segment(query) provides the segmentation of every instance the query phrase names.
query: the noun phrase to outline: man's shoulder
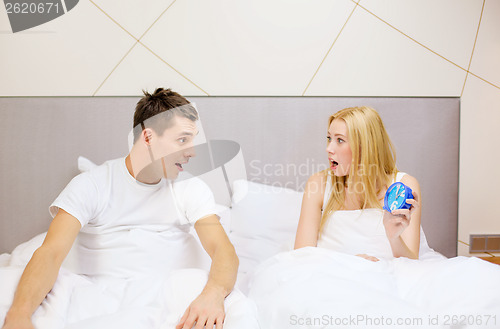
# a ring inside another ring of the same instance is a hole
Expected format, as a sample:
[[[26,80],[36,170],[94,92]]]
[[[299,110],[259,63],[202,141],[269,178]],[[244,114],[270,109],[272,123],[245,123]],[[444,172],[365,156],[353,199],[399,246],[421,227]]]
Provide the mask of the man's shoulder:
[[[88,166],[84,169],[80,168],[80,174],[75,177],[79,180],[90,181],[94,184],[98,185],[105,184],[110,181],[110,178],[116,173],[123,169],[120,167],[124,165],[124,158],[119,158],[117,159],[109,160],[99,165],[93,164],[93,166]]]
[[[105,161],[105,162],[99,165],[92,163],[92,166],[88,166],[84,168],[79,168],[82,174],[87,173],[91,175],[95,175],[104,174],[110,172],[110,171],[119,170],[121,166],[124,166],[124,157],[120,158]]]

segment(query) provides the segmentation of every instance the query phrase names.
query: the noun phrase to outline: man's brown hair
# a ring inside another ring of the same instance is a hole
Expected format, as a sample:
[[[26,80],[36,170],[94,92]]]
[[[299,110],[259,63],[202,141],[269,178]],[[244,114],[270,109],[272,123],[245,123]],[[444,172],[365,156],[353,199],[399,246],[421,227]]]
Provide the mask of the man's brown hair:
[[[141,134],[143,129],[150,128],[154,130],[160,137],[166,129],[172,126],[172,120],[176,115],[187,118],[193,121],[198,120],[199,116],[193,105],[184,97],[170,89],[157,88],[152,95],[143,89],[144,96],[139,101],[136,106],[133,125],[134,143],[137,141]]]

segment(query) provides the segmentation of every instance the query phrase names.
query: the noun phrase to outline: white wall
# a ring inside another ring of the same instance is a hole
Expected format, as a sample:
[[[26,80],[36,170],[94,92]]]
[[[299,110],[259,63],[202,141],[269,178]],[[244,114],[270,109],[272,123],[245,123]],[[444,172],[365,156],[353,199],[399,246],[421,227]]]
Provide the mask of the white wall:
[[[23,32],[12,34],[5,9],[0,8],[0,96],[47,96],[140,95],[140,89],[152,89],[157,86],[168,86],[185,95],[260,95],[383,96],[462,96],[461,115],[459,241],[459,255],[468,255],[469,233],[500,233],[500,216],[497,210],[497,186],[500,182],[498,144],[500,140],[500,19],[500,0],[362,0],[358,2],[349,0],[167,0],[129,1],[81,0],[74,9],[55,20]]]

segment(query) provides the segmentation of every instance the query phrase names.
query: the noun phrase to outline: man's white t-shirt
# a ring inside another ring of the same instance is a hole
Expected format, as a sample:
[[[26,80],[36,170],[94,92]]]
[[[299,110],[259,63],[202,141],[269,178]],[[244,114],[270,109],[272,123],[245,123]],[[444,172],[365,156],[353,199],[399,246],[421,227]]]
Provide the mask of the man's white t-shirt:
[[[66,187],[48,209],[54,218],[60,207],[80,221],[82,227],[77,239],[65,263],[66,267],[79,274],[127,277],[138,275],[153,275],[157,273],[164,273],[176,268],[196,267],[199,261],[199,245],[189,231],[190,227],[199,219],[215,213],[215,204],[212,192],[204,182],[195,177],[177,181],[162,180],[156,184],[144,184],[134,179],[127,170],[124,158],[109,161],[89,171],[76,176]]]

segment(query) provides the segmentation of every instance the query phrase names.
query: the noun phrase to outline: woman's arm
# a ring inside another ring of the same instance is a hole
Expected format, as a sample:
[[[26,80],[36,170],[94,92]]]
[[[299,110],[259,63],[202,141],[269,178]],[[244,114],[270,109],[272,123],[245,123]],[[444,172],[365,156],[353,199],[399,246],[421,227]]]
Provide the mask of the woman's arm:
[[[391,213],[384,211],[384,223],[386,231],[393,253],[394,257],[405,257],[414,259],[418,259],[419,255],[420,234],[421,212],[421,206],[420,202],[421,198],[421,193],[418,181],[413,177],[409,175],[404,175],[401,182],[411,188],[413,193],[414,198],[406,201],[412,205],[410,209],[404,209],[396,210]]]
[[[326,184],[326,178],[323,172],[319,172],[312,175],[307,181],[302,202],[300,217],[297,230],[294,249],[298,249],[304,247],[317,245],[318,234],[322,215],[323,200]]]

